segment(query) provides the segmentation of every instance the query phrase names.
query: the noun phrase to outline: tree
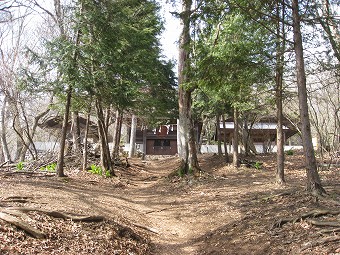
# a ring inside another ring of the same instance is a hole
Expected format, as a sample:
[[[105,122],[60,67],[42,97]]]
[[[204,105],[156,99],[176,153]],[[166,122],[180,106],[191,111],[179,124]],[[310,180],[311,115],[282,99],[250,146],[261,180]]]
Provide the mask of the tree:
[[[307,181],[307,190],[314,193],[319,194],[323,194],[326,192],[322,186],[321,181],[319,175],[317,171],[317,166],[312,140],[310,123],[309,116],[307,99],[306,78],[304,62],[303,49],[301,29],[301,19],[299,11],[299,0],[292,0],[292,7],[294,39],[294,46],[296,58],[296,73],[298,90],[299,102],[299,107],[301,122],[301,128],[305,159],[306,163]]]
[[[136,116],[134,114],[132,115],[131,128],[130,143],[129,156],[130,158],[134,157],[135,153],[136,134],[137,120]]]
[[[79,16],[79,26],[82,32],[82,46],[80,50],[83,57],[80,62],[81,68],[80,72],[85,81],[91,81],[90,86],[81,88],[94,96],[97,102],[96,107],[100,135],[105,140],[101,142],[102,152],[107,151],[108,145],[108,124],[101,113],[105,109],[111,109],[117,112],[115,123],[114,134],[114,147],[112,153],[112,159],[119,162],[119,150],[121,123],[124,112],[128,110],[135,112],[143,108],[141,102],[145,101],[144,95],[151,91],[150,87],[158,86],[165,75],[163,71],[164,65],[160,60],[160,50],[157,36],[161,33],[162,25],[157,14],[158,6],[152,1],[103,1],[99,3],[83,0],[87,12]],[[111,169],[109,154],[103,157],[107,163],[102,163],[103,169]],[[88,63],[91,67],[91,71],[87,70]]]
[[[277,162],[276,181],[280,184],[285,183],[284,172],[284,146],[283,123],[283,79],[284,65],[285,41],[285,26],[284,22],[285,14],[285,5],[283,2],[282,4],[277,0],[276,5],[276,15],[277,19],[276,28],[277,26],[276,33],[277,31],[276,38],[276,80],[275,78],[276,86],[275,90],[276,92],[277,126]]]
[[[118,116],[116,123],[121,123],[124,111],[142,109],[143,96],[156,87],[160,87],[171,78],[169,74],[169,63],[162,62],[158,38],[163,25],[157,15],[158,5],[153,1],[138,1],[134,0],[126,1],[101,1],[83,0],[79,1],[71,8],[64,8],[59,0],[54,3],[55,9],[52,13],[34,1],[36,5],[47,13],[58,26],[58,36],[46,42],[46,52],[40,55],[30,51],[40,68],[41,74],[49,71],[54,72],[55,80],[45,87],[39,82],[39,90],[52,90],[59,99],[65,106],[64,117],[57,170],[59,176],[63,176],[63,162],[65,142],[70,108],[74,111],[87,111],[86,100],[92,97],[95,104],[101,148],[101,164],[104,171],[110,171],[114,175],[111,157],[108,147],[108,128],[111,123],[110,113],[117,110]],[[156,108],[151,99],[144,110]],[[79,128],[73,128],[75,138],[79,137]],[[32,82],[37,81],[36,75],[31,75],[27,73]],[[118,145],[115,154],[114,158],[118,157]],[[119,134],[115,143],[119,145]],[[120,124],[116,133],[120,133]],[[63,8],[69,11],[62,12]],[[73,119],[78,120],[75,114]],[[168,93],[168,89],[163,90]]]
[[[71,102],[73,89],[73,86],[76,81],[76,79],[73,73],[77,66],[78,55],[79,53],[77,49],[76,48],[79,44],[80,42],[80,30],[78,30],[76,34],[75,44],[75,48],[72,54],[73,56],[71,60],[69,74],[68,72],[68,77],[69,79],[66,91],[66,98],[65,109],[62,127],[60,142],[60,147],[57,161],[57,165],[56,169],[58,178],[59,177],[63,177],[65,176],[64,171],[64,158],[65,144],[67,132],[67,128],[69,117],[70,110],[71,106]],[[57,10],[57,14],[61,11],[57,9],[60,8],[60,1],[59,4],[56,6]],[[65,34],[62,34],[62,38],[65,37]],[[57,0],[56,3],[58,2]]]
[[[260,91],[264,86],[265,82],[268,78],[269,69],[266,63],[270,42],[268,42],[267,32],[260,26],[250,20],[236,9],[234,10],[225,7],[218,9],[221,12],[215,12],[211,15],[207,15],[203,28],[199,32],[199,38],[195,48],[196,52],[195,73],[197,78],[196,82],[200,88],[205,88],[210,98],[213,98],[211,94],[217,94],[220,100],[216,107],[222,108],[226,105],[230,105],[234,112],[235,130],[233,142],[234,146],[234,164],[238,167],[238,146],[239,126],[237,121],[241,112],[255,108],[255,103],[254,96],[256,91]]]
[[[28,91],[23,91],[21,88],[20,73],[21,67],[29,65],[25,55],[21,53],[26,45],[34,45],[38,44],[38,40],[28,40],[31,32],[28,28],[26,17],[32,13],[18,3],[6,1],[5,6],[3,10],[9,15],[10,19],[3,22],[0,33],[1,47],[0,53],[1,63],[0,71],[1,75],[0,86],[1,92],[4,98],[2,113],[2,142],[5,158],[10,161],[11,157],[9,151],[13,151],[12,158],[15,161],[24,161],[28,151],[33,159],[37,159],[37,152],[33,140],[36,134],[36,130],[40,119],[46,115],[49,111],[48,105],[44,110],[42,106],[49,103],[40,96],[42,95],[33,94]],[[8,143],[8,137],[12,137],[15,142],[15,147]],[[40,104],[39,109],[35,106]],[[37,103],[34,106],[33,102]]]
[[[340,35],[339,24],[340,22],[336,15],[334,8],[335,6],[340,7],[334,3],[333,5],[331,0],[321,0],[321,4],[318,4],[319,1],[314,0],[313,2],[314,2],[316,7],[314,10],[319,22],[327,36],[334,53],[334,54],[339,63],[340,61]],[[319,8],[319,5],[321,5],[321,8]]]
[[[192,103],[192,93],[195,88],[188,86],[190,79],[188,75],[190,67],[190,35],[192,8],[192,0],[182,0],[182,10],[179,16],[181,20],[181,32],[179,42],[178,85],[179,83],[178,94],[179,106],[178,133],[178,151],[181,163],[180,166],[180,170],[183,174],[187,174],[190,172],[197,174],[200,170],[198,162],[192,117],[192,111],[191,107]]]
[[[5,162],[11,163],[11,153],[10,155],[7,139],[6,134],[7,132],[5,122],[6,117],[6,113],[7,105],[6,107],[7,102],[7,98],[5,97],[4,96],[3,106],[1,112],[1,144],[2,150],[4,157]]]

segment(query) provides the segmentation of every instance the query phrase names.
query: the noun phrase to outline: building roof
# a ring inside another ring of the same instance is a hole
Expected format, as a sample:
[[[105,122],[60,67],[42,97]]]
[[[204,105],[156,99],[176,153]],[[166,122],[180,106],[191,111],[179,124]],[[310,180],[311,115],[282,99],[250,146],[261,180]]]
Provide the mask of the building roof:
[[[62,116],[56,115],[58,116],[53,116],[47,119],[42,123],[38,125],[41,128],[50,130],[53,132],[60,131],[62,127],[63,120]],[[98,130],[97,126],[94,122],[90,121],[89,130],[89,137],[96,138],[98,138]],[[86,127],[87,119],[83,117],[79,116],[79,123],[81,131],[84,131]],[[69,133],[71,129],[71,120],[69,120],[67,128]]]

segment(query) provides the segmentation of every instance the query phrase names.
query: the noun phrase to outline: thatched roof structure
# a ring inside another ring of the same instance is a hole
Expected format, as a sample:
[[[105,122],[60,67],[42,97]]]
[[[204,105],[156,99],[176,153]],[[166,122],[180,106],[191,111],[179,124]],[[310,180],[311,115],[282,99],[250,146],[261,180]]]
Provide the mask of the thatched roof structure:
[[[59,116],[54,116],[47,119],[42,123],[38,125],[40,128],[49,130],[49,132],[54,133],[59,133],[61,130],[63,121],[63,117],[58,115]],[[96,124],[94,122],[90,121],[89,130],[88,138],[98,139],[98,128]],[[80,116],[79,117],[79,123],[81,134],[82,137],[84,135],[87,121],[87,119]],[[71,129],[71,120],[70,120],[67,125],[68,133],[70,133]]]

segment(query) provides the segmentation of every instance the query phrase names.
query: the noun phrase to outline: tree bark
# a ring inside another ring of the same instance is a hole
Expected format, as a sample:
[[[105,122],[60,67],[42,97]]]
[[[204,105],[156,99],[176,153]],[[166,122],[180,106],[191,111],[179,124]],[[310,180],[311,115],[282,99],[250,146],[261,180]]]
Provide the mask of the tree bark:
[[[121,133],[122,121],[123,117],[123,113],[119,110],[117,108],[116,115],[116,120],[114,126],[113,141],[112,160],[115,161],[120,161],[119,154],[120,145]]]
[[[250,147],[249,143],[250,137],[250,131],[248,129],[248,120],[246,114],[243,114],[243,120],[241,128],[242,128],[242,140],[241,138],[242,144],[243,142],[245,156],[249,156],[250,154]]]
[[[60,145],[58,157],[57,162],[56,173],[58,177],[65,177],[64,170],[64,156],[66,139],[67,133],[67,129],[71,104],[72,95],[73,91],[73,87],[70,83],[66,91],[66,97],[65,110],[62,127],[60,141]],[[63,21],[62,17],[60,0],[55,0],[54,5],[58,23],[62,37],[66,38],[66,36],[63,25]],[[78,53],[79,53],[77,49],[76,49],[73,56],[73,67],[75,68],[77,63]],[[79,28],[76,34],[76,39],[75,44],[76,48],[79,45],[81,32]],[[81,13],[82,11],[82,5],[81,7]]]
[[[17,135],[16,140],[16,150],[14,158],[14,161],[16,161],[20,160],[20,156],[24,147],[24,144],[22,139],[23,131],[20,121],[19,115],[20,116],[18,107],[16,99],[12,98],[14,97],[9,97],[9,108],[13,118],[12,128],[13,128]]]
[[[21,103],[22,109],[22,113],[25,120],[26,128],[25,132],[26,134],[26,140],[22,135],[22,139],[25,146],[21,152],[20,159],[20,161],[24,161],[28,149],[31,155],[34,160],[38,158],[38,153],[33,141],[36,131],[37,126],[38,128],[39,120],[47,114],[50,110],[50,108],[48,108],[36,116],[35,115],[34,120],[31,126],[31,128],[22,105]],[[31,151],[30,146],[32,146],[32,150]],[[51,101],[52,103],[52,97],[51,99],[50,103]]]
[[[136,133],[137,121],[137,119],[135,115],[133,113],[132,118],[131,124],[130,141],[129,158],[131,158],[135,156]]]
[[[206,115],[203,119],[202,127],[201,130],[199,139],[197,147],[197,152],[198,154],[202,154],[202,151],[201,150],[203,142],[204,136],[207,136],[207,131],[206,133],[207,127],[208,121],[209,121],[207,116]]]
[[[186,88],[185,85],[189,79],[187,74],[190,64],[189,60],[190,32],[191,12],[192,0],[182,0],[182,11],[180,15],[181,31],[179,42],[179,55],[178,76],[179,90],[178,88],[179,102],[178,138],[178,149],[180,161],[181,161],[180,170],[183,174],[187,174],[190,172],[195,173],[199,172],[199,168],[194,130],[193,125],[191,109],[192,97],[191,99],[192,89],[190,88]]]
[[[222,156],[221,137],[220,121],[220,116],[218,113],[216,116],[216,133],[218,144],[218,156]]]
[[[317,171],[317,165],[313,147],[308,109],[307,98],[306,77],[305,72],[302,40],[300,20],[299,9],[299,4],[298,0],[292,0],[293,27],[294,37],[294,44],[296,59],[296,71],[298,91],[299,103],[300,118],[301,122],[301,128],[305,159],[306,163],[307,181],[307,191],[317,194],[322,194],[326,193],[322,186],[321,181],[319,175]]]
[[[100,146],[100,152],[101,150],[100,157],[100,162],[102,170],[106,172],[109,171],[112,177],[115,175],[112,164],[110,154],[108,142],[108,137],[107,128],[105,124],[105,118],[102,107],[101,101],[98,99],[96,99],[96,108],[98,123],[98,130]]]
[[[145,160],[146,155],[147,151],[146,145],[147,143],[146,144],[147,132],[147,127],[145,126],[143,126],[143,131],[142,129],[143,135],[143,151],[142,160]]]
[[[83,168],[82,166],[83,171],[86,171],[87,167],[88,145],[88,137],[90,122],[90,117],[91,107],[89,107],[89,110],[87,114],[86,120],[86,124],[84,137],[83,144],[84,148],[83,149]]]
[[[65,113],[64,113],[62,129],[61,131],[60,144],[56,170],[58,178],[59,177],[65,177],[64,170],[64,156],[66,140],[67,133],[67,129],[69,117],[70,108],[71,104],[72,92],[72,87],[70,84],[69,86],[66,93],[67,93],[65,108]]]
[[[5,96],[3,106],[1,112],[1,141],[4,158],[5,162],[11,163],[12,162],[11,157],[8,146],[6,134],[6,127],[5,123],[7,106],[7,96]]]
[[[78,153],[81,151],[80,134],[80,130],[79,115],[78,111],[73,111],[72,114],[72,120],[71,127],[72,139],[73,143],[72,148],[73,152]]]
[[[189,173],[191,173],[195,175],[197,175],[199,174],[201,170],[199,166],[197,154],[197,148],[196,143],[197,145],[197,140],[195,134],[195,130],[193,121],[191,120],[191,126],[189,136]],[[189,118],[191,119],[193,118]]]
[[[238,153],[239,141],[239,129],[238,118],[239,116],[237,108],[234,108],[234,123],[233,146],[233,166],[237,168],[240,167],[239,152]]]
[[[18,140],[20,140],[20,144],[22,144],[22,147],[19,147],[19,151],[17,146],[17,153],[19,153],[19,154],[15,160],[21,162],[25,161],[27,149],[29,151],[33,159],[35,159],[35,156],[31,149],[30,150],[29,145],[30,141],[26,142],[24,136],[24,130],[22,127],[18,130],[17,128],[19,127],[14,123],[18,122],[15,120],[19,117],[18,116],[14,116],[13,122],[13,126],[12,126],[17,135],[17,143],[18,145]],[[27,137],[30,138],[30,136],[27,130]]]
[[[224,148],[225,162],[228,163],[229,163],[229,158],[227,146],[227,142],[226,127],[226,121],[224,113],[222,116],[223,126],[224,135],[223,133],[224,140]]]
[[[276,182],[280,184],[285,184],[284,171],[284,146],[283,123],[283,108],[282,104],[283,98],[283,78],[284,58],[284,54],[285,46],[284,39],[280,39],[285,36],[284,26],[284,22],[282,22],[282,26],[280,21],[284,18],[285,14],[284,6],[282,6],[282,16],[280,10],[280,4],[277,0],[276,12],[277,18],[277,32],[276,55],[277,55],[276,60],[276,97],[277,119],[277,138],[276,142],[277,148],[277,161],[276,178]]]

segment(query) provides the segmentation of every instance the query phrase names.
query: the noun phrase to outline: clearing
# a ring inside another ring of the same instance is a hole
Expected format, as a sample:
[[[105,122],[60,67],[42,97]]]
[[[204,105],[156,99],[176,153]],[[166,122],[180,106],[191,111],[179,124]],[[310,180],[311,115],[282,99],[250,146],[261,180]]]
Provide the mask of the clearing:
[[[340,254],[340,185],[339,168],[334,167],[319,172],[328,195],[324,198],[315,198],[304,191],[305,173],[302,154],[297,153],[286,158],[286,177],[287,185],[283,187],[275,184],[275,155],[257,156],[254,160],[263,163],[260,169],[243,167],[236,169],[223,163],[223,159],[215,155],[200,155],[200,163],[204,173],[199,177],[179,177],[173,174],[178,164],[177,158],[173,157],[146,160],[130,159],[131,167],[118,169],[118,178],[107,178],[79,171],[73,167],[66,170],[67,178],[57,178],[51,173],[39,171],[28,171],[24,172],[0,168],[0,254],[180,254],[184,255],[227,254]],[[18,227],[23,222],[25,226]]]

